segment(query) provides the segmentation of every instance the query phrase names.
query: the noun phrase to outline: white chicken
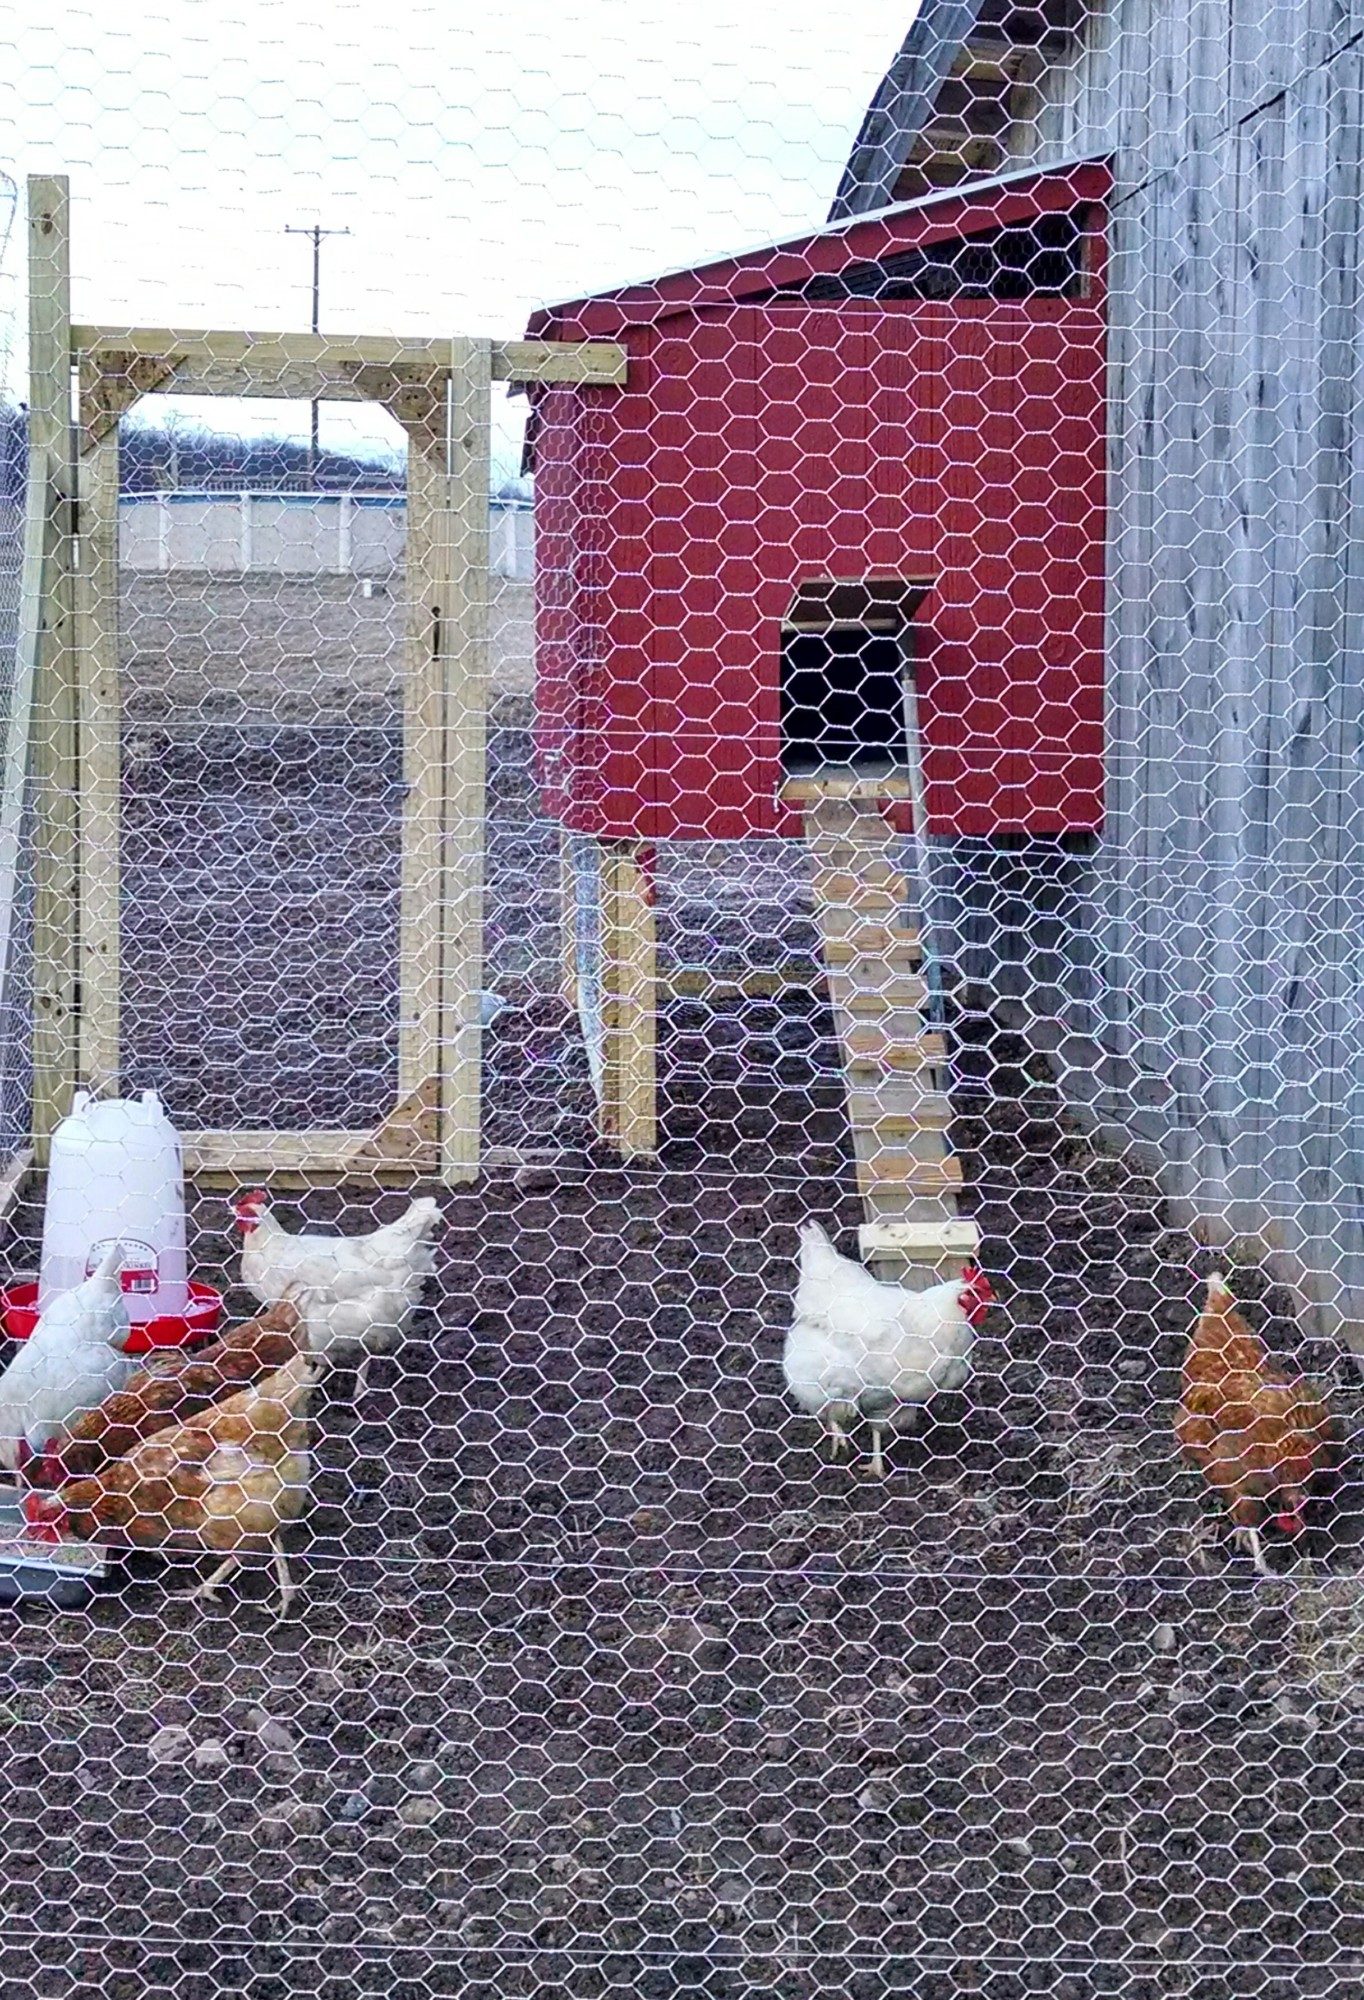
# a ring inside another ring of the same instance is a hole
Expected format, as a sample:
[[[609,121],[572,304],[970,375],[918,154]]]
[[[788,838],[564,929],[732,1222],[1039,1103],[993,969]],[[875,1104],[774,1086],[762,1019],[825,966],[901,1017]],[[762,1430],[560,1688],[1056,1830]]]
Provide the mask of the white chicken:
[[[311,1351],[328,1361],[346,1361],[358,1355],[355,1396],[363,1395],[371,1356],[396,1347],[436,1263],[432,1239],[441,1215],[437,1201],[429,1196],[415,1201],[398,1220],[366,1234],[347,1236],[287,1232],[273,1214],[263,1190],[240,1197],[233,1209],[243,1234],[242,1281],[264,1305],[291,1298],[302,1313]]]
[[[811,1221],[801,1230],[800,1267],[793,1322],[786,1337],[783,1364],[788,1388],[804,1410],[820,1418],[836,1458],[846,1442],[842,1426],[863,1415],[873,1427],[873,1473],[884,1472],[884,1432],[912,1428],[922,1407],[937,1391],[958,1389],[967,1378],[975,1330],[995,1296],[986,1276],[974,1263],[966,1266],[960,1278],[917,1292],[876,1280],[863,1267],[838,1253],[822,1228]]]
[[[12,1472],[22,1472],[33,1458],[41,1455],[62,1428],[124,1386],[138,1364],[124,1352],[130,1333],[130,1321],[121,1286],[124,1249],[115,1242],[94,1272],[76,1287],[53,1300],[0,1379],[0,1464]]]

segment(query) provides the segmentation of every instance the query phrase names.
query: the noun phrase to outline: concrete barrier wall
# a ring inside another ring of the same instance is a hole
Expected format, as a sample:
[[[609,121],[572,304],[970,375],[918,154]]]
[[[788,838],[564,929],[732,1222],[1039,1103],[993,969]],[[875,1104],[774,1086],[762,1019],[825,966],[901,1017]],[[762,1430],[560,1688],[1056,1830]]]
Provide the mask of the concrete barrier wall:
[[[120,505],[120,554],[123,567],[135,571],[196,571],[214,573],[386,576],[402,568],[405,537],[405,502],[399,494],[174,493],[127,496]],[[528,504],[510,505],[494,500],[490,505],[492,570],[498,576],[529,582],[533,574],[533,514]]]

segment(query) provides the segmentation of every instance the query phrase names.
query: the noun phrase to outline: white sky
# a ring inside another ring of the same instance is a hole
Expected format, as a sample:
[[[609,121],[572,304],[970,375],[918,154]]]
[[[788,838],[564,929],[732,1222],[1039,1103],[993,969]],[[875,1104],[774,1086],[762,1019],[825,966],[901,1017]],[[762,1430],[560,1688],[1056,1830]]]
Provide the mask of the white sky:
[[[918,0],[861,0],[847,12],[805,0],[561,0],[149,0],[135,9],[65,0],[10,0],[18,28],[0,80],[0,167],[15,175],[66,170],[73,184],[73,314],[91,322],[300,328],[308,324],[309,245],[282,232],[288,222],[350,228],[323,248],[323,331],[519,333],[533,307],[778,236],[823,219],[862,112],[909,24]],[[194,406],[227,429],[304,431],[307,414],[293,406]],[[341,446],[385,435],[384,420],[351,405],[323,411],[323,440]],[[16,315],[22,230],[14,231],[1,280],[0,320]],[[520,407],[505,414],[505,460]]]

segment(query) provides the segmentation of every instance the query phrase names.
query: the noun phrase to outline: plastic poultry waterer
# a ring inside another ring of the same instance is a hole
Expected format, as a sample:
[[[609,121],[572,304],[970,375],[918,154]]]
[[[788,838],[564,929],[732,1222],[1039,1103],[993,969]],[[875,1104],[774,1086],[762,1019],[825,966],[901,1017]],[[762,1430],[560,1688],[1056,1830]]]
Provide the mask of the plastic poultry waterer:
[[[114,1239],[124,1246],[123,1292],[133,1326],[128,1352],[190,1343],[212,1333],[221,1319],[222,1297],[214,1288],[188,1278],[183,1164],[180,1140],[155,1091],[147,1090],[138,1099],[97,1099],[87,1092],[77,1092],[70,1115],[58,1126],[51,1144],[39,1280],[16,1280],[2,1297],[5,1328],[13,1337],[26,1338],[49,1303],[90,1276]]]

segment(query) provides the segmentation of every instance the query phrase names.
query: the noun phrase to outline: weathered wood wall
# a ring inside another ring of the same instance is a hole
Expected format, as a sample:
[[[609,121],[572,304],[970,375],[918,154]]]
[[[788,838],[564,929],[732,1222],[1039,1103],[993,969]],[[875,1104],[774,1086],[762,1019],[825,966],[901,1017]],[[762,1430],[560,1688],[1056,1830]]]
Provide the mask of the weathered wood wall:
[[[1062,1051],[1068,1088],[1113,1130],[1151,1142],[1194,1209],[1291,1252],[1326,1312],[1364,1350],[1364,519],[1364,204],[1364,0],[1117,0],[1091,18],[1074,60],[1046,78],[1037,126],[1015,134],[1015,151],[1047,162],[1111,151],[1117,174],[1110,277],[1112,414],[1108,822],[1099,852],[1086,860],[978,853],[943,856],[950,922],[1010,961],[1006,982]],[[984,956],[967,949],[964,968],[984,971]]]

